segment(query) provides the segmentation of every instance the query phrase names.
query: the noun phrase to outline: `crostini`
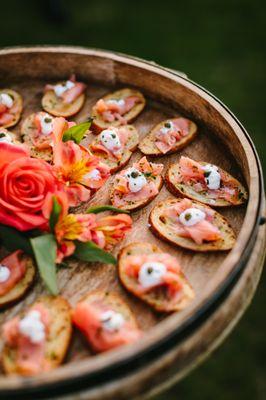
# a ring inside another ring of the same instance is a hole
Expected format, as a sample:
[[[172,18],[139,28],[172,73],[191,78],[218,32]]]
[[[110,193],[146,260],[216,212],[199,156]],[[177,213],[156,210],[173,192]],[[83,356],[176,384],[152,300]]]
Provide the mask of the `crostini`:
[[[223,216],[206,205],[185,198],[183,199],[168,199],[156,205],[152,210],[149,217],[150,228],[156,236],[173,244],[190,250],[202,252],[211,251],[222,251],[229,250],[234,246],[236,238],[233,230],[226,219]]]
[[[125,88],[124,89],[118,90],[112,93],[105,95],[103,98],[99,99],[92,109],[92,115],[93,119],[92,128],[94,133],[96,134],[109,127],[110,125],[115,126],[126,125],[133,121],[141,112],[145,106],[146,102],[144,96],[138,91],[133,89]]]
[[[98,290],[86,295],[76,306],[72,313],[72,319],[74,324],[84,335],[95,352],[100,352],[107,351],[120,346],[134,342],[141,337],[141,332],[138,327],[136,320],[132,312],[128,306],[118,294]]]
[[[45,112],[38,112],[30,115],[24,120],[21,129],[21,137],[23,141],[28,147],[30,149],[30,153],[32,157],[42,158],[47,161],[51,161],[52,157],[52,150],[53,128],[53,122],[54,118],[49,114]]]
[[[33,284],[35,275],[35,267],[32,258],[23,253],[21,250],[17,250],[6,257],[0,261],[0,308],[4,308],[14,303],[23,297]]]
[[[168,254],[163,252],[155,245],[148,243],[135,242],[128,245],[121,250],[118,259],[118,269],[120,281],[126,289],[158,311],[167,312],[179,311],[187,307],[195,295],[193,290],[183,273],[176,258]]]
[[[194,139],[198,132],[198,129],[195,123],[185,118],[177,117],[179,118],[174,118],[163,121],[155,126],[145,137],[140,143],[139,146],[140,151],[145,155],[155,157],[174,153],[180,150],[186,146]]]
[[[62,363],[68,349],[71,337],[72,330],[70,306],[66,300],[61,297],[55,297],[47,296],[39,299],[26,311],[10,320],[3,325],[2,334],[4,341],[4,346],[2,354],[2,362],[4,370],[6,374],[17,374],[26,376],[30,376],[52,370]]]
[[[78,113],[82,107],[84,103],[85,99],[85,93],[86,86],[84,83],[76,81],[75,75],[72,75],[68,80],[59,82],[54,85],[49,84],[45,86],[45,93],[42,99],[42,106],[45,111],[54,116],[61,116],[66,118],[74,115]]]
[[[6,128],[11,127],[17,124],[21,116],[22,111],[23,107],[23,101],[21,95],[15,91],[11,89],[1,89],[0,92],[0,127]]]
[[[129,161],[132,154],[136,149],[138,144],[139,138],[138,133],[135,127],[131,125],[126,125],[119,127],[110,127],[102,131],[98,137],[89,145],[89,149],[91,153],[99,157],[106,164],[110,167],[110,172],[113,173],[124,167]]]
[[[165,177],[167,186],[172,193],[180,197],[187,197],[189,198],[211,206],[218,207],[235,206],[243,204],[247,200],[248,196],[247,192],[241,183],[224,170],[212,164],[200,161],[200,162],[195,161],[187,157],[181,156],[179,163],[170,165]]]
[[[122,171],[115,176],[114,183],[111,189],[110,196],[110,200],[113,206],[128,211],[133,211],[142,208],[148,204],[158,195],[163,183],[163,179],[161,175],[163,170],[163,164],[151,163],[144,157],[130,167]]]

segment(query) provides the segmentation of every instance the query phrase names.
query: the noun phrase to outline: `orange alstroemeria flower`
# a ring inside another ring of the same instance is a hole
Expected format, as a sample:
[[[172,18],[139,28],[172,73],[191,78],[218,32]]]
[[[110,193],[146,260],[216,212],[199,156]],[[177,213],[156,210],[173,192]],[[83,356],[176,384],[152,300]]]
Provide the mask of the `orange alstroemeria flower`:
[[[48,219],[49,219],[53,206],[53,199],[56,198],[62,209],[54,229],[54,233],[58,244],[57,257],[57,263],[61,262],[64,258],[73,254],[75,250],[75,246],[74,241],[77,240],[84,242],[91,241],[92,237],[91,230],[97,227],[95,214],[76,214],[68,213],[69,206],[67,194],[61,191],[55,194],[49,193],[46,198],[43,208],[43,215]]]
[[[96,229],[94,229],[92,233],[94,242],[99,246],[107,250],[109,250],[115,245],[122,240],[127,232],[131,229],[132,225],[132,220],[130,216],[125,214],[117,214],[119,215],[101,217],[97,219],[97,225]]]
[[[70,207],[71,206],[76,206],[81,202],[88,201],[90,198],[93,192],[101,187],[110,175],[109,167],[101,162],[98,158],[89,153],[89,151],[82,146],[77,144],[72,140],[64,142],[62,140],[63,134],[70,126],[64,118],[55,118],[53,125],[54,130],[53,131],[53,164],[59,181],[67,194]]]
[[[43,214],[48,220],[51,213],[53,205],[53,198],[56,197],[57,201],[61,206],[61,212],[58,220],[55,226],[54,231],[58,245],[57,256],[56,262],[59,263],[65,258],[73,254],[75,250],[75,241],[77,240],[83,242],[91,241],[100,247],[106,250],[110,250],[115,245],[124,238],[125,234],[131,229],[132,224],[132,220],[130,216],[125,214],[120,214],[112,216],[108,216],[100,217],[95,214],[78,214],[68,213],[68,200],[65,192],[57,192],[56,194],[48,193],[43,209]]]

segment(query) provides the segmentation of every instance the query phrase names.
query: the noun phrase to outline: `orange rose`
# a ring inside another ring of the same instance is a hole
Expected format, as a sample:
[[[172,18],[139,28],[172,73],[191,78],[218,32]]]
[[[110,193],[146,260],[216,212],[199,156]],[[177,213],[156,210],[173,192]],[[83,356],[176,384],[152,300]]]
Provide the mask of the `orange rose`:
[[[25,231],[36,228],[44,229],[47,225],[47,219],[43,216],[42,209],[46,195],[50,192],[54,193],[57,188],[57,182],[50,165],[45,161],[38,159],[30,158],[27,151],[23,147],[7,143],[0,143],[0,151],[1,155],[0,164],[0,223],[7,225],[12,226],[21,231]]]

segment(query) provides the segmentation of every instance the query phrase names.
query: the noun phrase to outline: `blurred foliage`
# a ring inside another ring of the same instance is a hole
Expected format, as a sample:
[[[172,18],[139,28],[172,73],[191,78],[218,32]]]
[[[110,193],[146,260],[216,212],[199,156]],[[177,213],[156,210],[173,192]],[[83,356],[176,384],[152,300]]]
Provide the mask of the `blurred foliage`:
[[[265,17],[266,3],[258,0],[192,0],[188,1],[128,0],[65,0],[57,1],[11,0],[7,2],[0,0],[1,9],[0,40],[0,47],[27,44],[68,44],[107,49],[135,55],[184,72],[192,79],[208,89],[224,102],[237,116],[247,129],[255,143],[265,169],[266,165],[266,138],[264,122],[266,83],[265,79],[266,63],[265,45],[266,41]],[[266,354],[264,305],[266,304],[266,296],[262,282],[253,304],[235,331],[223,346],[203,365],[182,382],[164,394],[157,396],[156,400],[174,400],[178,399],[209,400],[262,400],[266,399]]]

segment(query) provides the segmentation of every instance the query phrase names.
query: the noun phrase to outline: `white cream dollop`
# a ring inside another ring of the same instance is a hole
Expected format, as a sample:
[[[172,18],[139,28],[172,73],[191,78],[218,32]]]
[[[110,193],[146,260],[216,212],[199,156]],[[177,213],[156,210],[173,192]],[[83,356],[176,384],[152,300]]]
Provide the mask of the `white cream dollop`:
[[[0,131],[0,142],[13,143],[13,139],[9,133],[7,132],[1,132],[1,129]]]
[[[33,344],[37,344],[41,342],[45,339],[45,327],[42,321],[41,320],[41,315],[39,311],[37,310],[33,310],[28,312],[26,316],[19,322],[19,332],[28,338]]]
[[[118,331],[123,325],[125,321],[123,315],[119,313],[112,310],[108,310],[104,312],[103,312],[100,317],[100,320],[104,329],[111,332]]]
[[[147,180],[144,174],[142,173],[137,169],[133,167],[128,169],[126,173],[126,177],[128,182],[129,190],[134,193],[138,192],[147,184]]]
[[[99,170],[95,168],[95,169],[92,170],[86,174],[84,176],[85,179],[89,179],[97,181],[101,179],[101,175]]]
[[[11,108],[13,106],[14,102],[13,98],[8,94],[6,93],[1,93],[0,96],[0,103],[4,105],[8,108]]]
[[[103,146],[107,148],[108,150],[113,151],[117,151],[121,148],[121,144],[119,136],[115,130],[110,128],[111,129],[106,129],[101,132],[100,136],[100,140]]]
[[[141,267],[139,271],[138,278],[138,280],[140,284],[143,288],[147,288],[155,286],[161,283],[162,282],[162,278],[166,272],[167,271],[166,267],[163,263],[157,262],[145,262]]]
[[[0,283],[2,283],[6,282],[9,278],[11,273],[9,268],[7,266],[0,264]]]
[[[162,128],[160,130],[161,133],[165,135],[166,134],[170,131],[174,129],[174,125],[173,122],[169,121],[167,122],[166,122]]]
[[[65,83],[57,84],[54,87],[54,91],[57,97],[61,97],[63,94],[63,93],[72,88],[75,86],[75,85],[76,84],[69,80],[68,79]]]
[[[109,104],[115,104],[119,106],[119,107],[123,107],[125,104],[125,100],[123,99],[109,99],[111,100],[107,100],[106,103]]]
[[[209,164],[203,167],[203,168],[206,173],[207,176],[204,178],[208,188],[212,190],[216,190],[220,188],[221,178],[221,176],[219,172],[218,173],[218,169],[216,166]]]
[[[40,116],[40,119],[41,131],[43,135],[47,136],[51,134],[53,130],[53,119],[50,115],[46,113],[46,114]]]
[[[179,221],[185,226],[192,226],[205,219],[206,217],[206,213],[201,210],[197,208],[188,208],[179,215]]]

